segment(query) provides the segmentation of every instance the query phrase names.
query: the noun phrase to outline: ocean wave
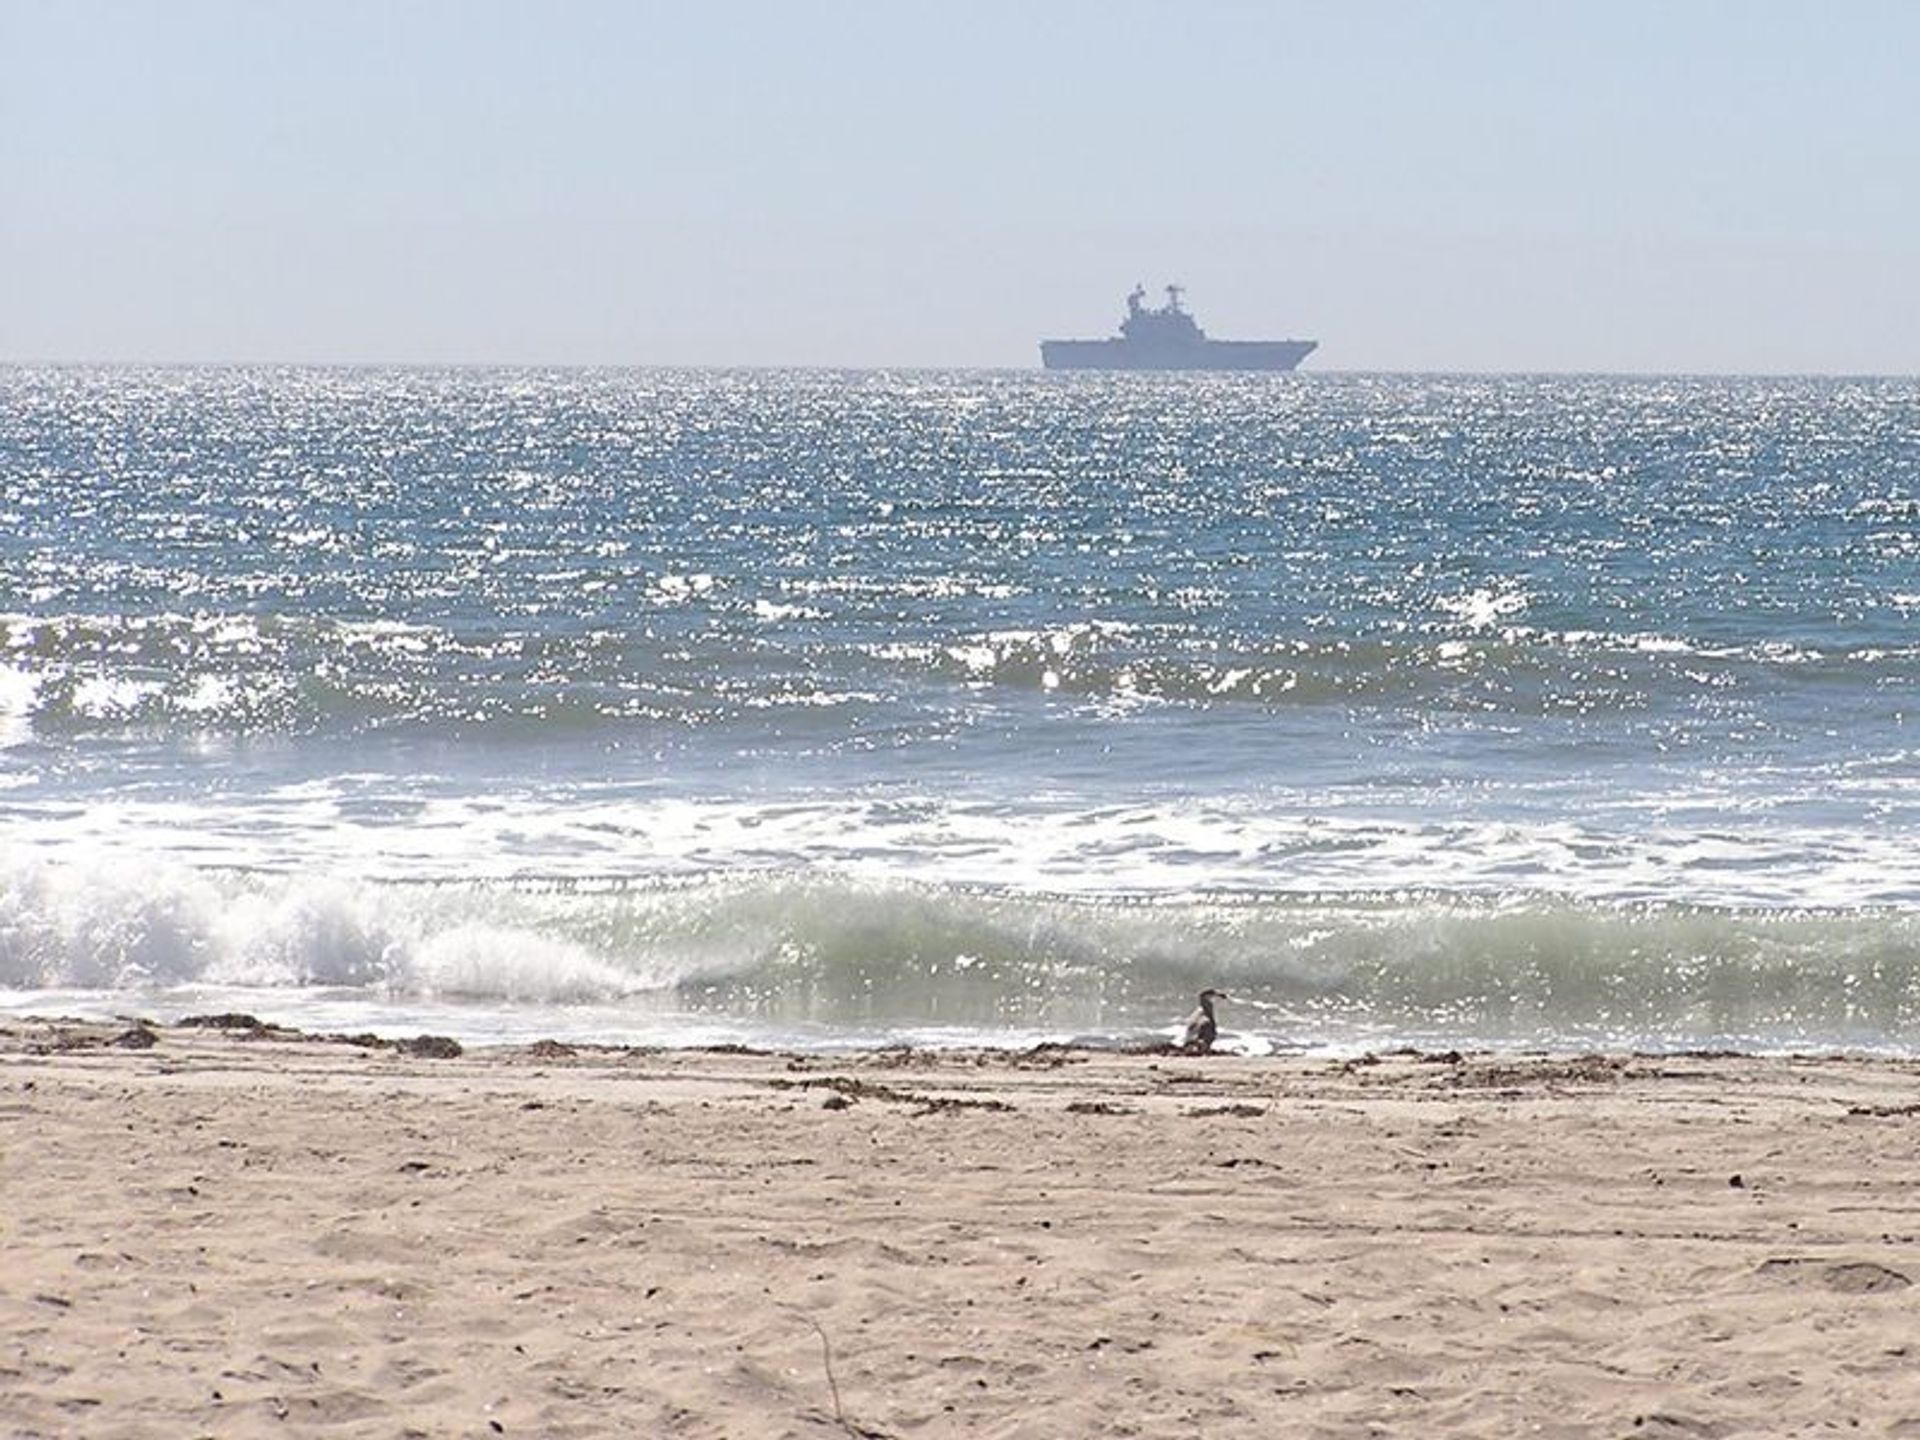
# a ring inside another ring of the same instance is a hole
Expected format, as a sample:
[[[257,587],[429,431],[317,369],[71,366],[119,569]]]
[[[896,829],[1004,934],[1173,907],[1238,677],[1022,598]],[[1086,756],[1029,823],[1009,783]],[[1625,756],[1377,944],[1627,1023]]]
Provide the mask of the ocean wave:
[[[1482,598],[1462,602],[1470,612],[1458,628],[1394,637],[1295,638],[1252,643],[1116,624],[1080,623],[1040,630],[989,632],[947,640],[890,640],[869,646],[873,656],[909,672],[918,670],[972,686],[1097,699],[1132,699],[1193,706],[1244,704],[1276,710],[1349,704],[1514,715],[1637,713],[1747,693],[1770,699],[1782,684],[1859,689],[1906,681],[1920,659],[1920,646],[1862,647],[1829,652],[1774,642],[1728,645],[1653,634],[1491,628],[1498,602]]]
[[[1508,623],[1529,601],[1515,592],[1484,589],[1446,600],[1447,620],[1389,625],[1385,634],[1244,636],[1214,626],[1104,619],[982,630],[930,625],[843,630],[832,615],[754,597],[683,632],[635,624],[445,624],[223,613],[0,615],[0,737],[68,737],[99,733],[353,734],[405,728],[498,732],[619,730],[636,724],[763,726],[768,712],[861,706],[883,724],[930,724],[972,715],[997,697],[1024,695],[1103,706],[1157,705],[1283,711],[1360,704],[1382,709],[1534,718],[1682,713],[1746,704],[1770,711],[1798,692],[1835,704],[1913,683],[1920,645],[1892,644],[1823,648],[1772,640],[1733,643],[1659,633],[1543,629]],[[689,594],[705,593],[695,577],[668,577]]]
[[[1203,984],[1223,985],[1244,1001],[1237,1024],[1306,1043],[1367,1029],[1487,1040],[1767,1038],[1770,1042],[1920,1046],[1920,914],[1892,909],[1793,911],[1576,904],[1523,894],[1475,899],[1416,892],[1362,896],[1206,896],[1121,900],[774,873],[656,884],[388,884],[198,871],[168,865],[101,871],[14,858],[0,875],[0,988],[15,991],[87,990],[132,995],[191,985],[559,1007],[665,994],[696,1010],[834,1027],[956,1025],[1113,1033],[1155,1024]]]

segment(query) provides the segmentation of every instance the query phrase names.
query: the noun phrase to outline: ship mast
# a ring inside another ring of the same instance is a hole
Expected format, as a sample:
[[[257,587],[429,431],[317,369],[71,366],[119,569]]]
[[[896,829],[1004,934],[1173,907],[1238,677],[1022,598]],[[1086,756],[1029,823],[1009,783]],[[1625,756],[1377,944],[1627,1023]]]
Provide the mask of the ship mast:
[[[1168,297],[1168,307],[1171,312],[1180,313],[1180,298],[1184,291],[1184,287],[1177,284],[1170,284],[1165,287],[1165,291]]]

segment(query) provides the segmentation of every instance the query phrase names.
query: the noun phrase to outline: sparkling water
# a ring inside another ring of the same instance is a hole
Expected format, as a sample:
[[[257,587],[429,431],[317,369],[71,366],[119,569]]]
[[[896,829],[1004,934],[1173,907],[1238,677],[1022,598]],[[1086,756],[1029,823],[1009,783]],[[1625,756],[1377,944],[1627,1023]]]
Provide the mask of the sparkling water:
[[[1205,983],[1231,990],[1222,1026],[1244,1048],[1428,1043],[1920,1047],[1920,390],[1911,380],[272,369],[0,369],[0,1007],[169,1016],[220,1007],[323,1028],[437,1030],[469,1038],[816,1044],[1133,1038],[1170,1026]]]

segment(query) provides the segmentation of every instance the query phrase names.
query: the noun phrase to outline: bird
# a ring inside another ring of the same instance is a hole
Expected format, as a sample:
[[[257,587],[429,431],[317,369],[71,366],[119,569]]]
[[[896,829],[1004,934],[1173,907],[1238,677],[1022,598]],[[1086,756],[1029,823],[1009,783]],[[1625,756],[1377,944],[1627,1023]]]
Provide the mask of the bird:
[[[1186,1020],[1182,1048],[1193,1054],[1206,1054],[1210,1052],[1218,1034],[1218,1028],[1213,1002],[1232,998],[1225,993],[1212,988],[1207,988],[1198,993],[1198,1006]]]

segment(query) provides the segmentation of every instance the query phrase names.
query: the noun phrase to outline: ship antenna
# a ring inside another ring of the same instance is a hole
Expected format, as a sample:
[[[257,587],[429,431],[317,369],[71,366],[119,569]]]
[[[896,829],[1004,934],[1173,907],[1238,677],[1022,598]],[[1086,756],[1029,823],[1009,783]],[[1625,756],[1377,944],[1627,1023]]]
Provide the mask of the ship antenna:
[[[1180,310],[1180,299],[1185,287],[1177,284],[1169,284],[1165,288],[1169,304],[1169,309],[1177,314]]]

